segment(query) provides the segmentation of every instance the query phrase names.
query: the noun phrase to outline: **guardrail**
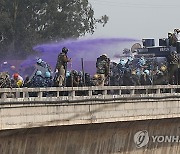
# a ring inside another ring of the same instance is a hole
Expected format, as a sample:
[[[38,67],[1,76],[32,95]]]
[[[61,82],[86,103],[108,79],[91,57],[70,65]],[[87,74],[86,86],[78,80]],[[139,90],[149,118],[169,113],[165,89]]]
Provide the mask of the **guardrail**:
[[[140,96],[138,97],[153,95],[151,96],[158,95],[166,95],[168,94],[173,96],[175,94],[179,94],[180,92],[180,85],[155,85],[151,86],[112,86],[92,87],[59,87],[39,88],[1,88],[0,91],[0,102],[4,102],[7,100],[11,101],[19,99],[19,100],[23,101],[23,99],[29,98],[36,98],[36,100],[40,100],[43,98],[58,98],[58,100],[65,97],[66,95],[66,99],[70,98],[74,98],[75,99],[78,97],[91,98],[94,96],[100,96],[98,95],[105,96],[112,96],[117,95],[118,97],[122,97],[127,96],[125,97]]]

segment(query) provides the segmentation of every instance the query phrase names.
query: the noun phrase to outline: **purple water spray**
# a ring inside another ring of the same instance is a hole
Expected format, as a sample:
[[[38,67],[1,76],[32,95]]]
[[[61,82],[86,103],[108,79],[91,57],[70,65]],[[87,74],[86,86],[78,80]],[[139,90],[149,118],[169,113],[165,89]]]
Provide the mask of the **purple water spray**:
[[[68,56],[68,57],[72,58],[72,66],[68,64],[68,70],[75,69],[79,71],[81,70],[81,58],[83,58],[84,62],[84,66],[85,72],[87,72],[91,74],[94,74],[96,70],[95,65],[96,60],[101,54],[106,53],[110,58],[111,60],[114,56],[115,55],[119,54],[121,55],[123,51],[122,50],[126,47],[133,43],[138,41],[139,43],[139,40],[126,38],[98,38],[94,39],[91,39],[67,40],[55,43],[44,44],[38,45],[32,48],[36,51],[38,51],[38,57],[41,58],[48,63],[49,63],[53,71],[57,61],[57,57],[63,47],[67,47],[69,49]],[[27,67],[36,63],[36,60],[37,56],[31,56],[26,59],[26,60],[22,62],[21,66],[23,67]]]

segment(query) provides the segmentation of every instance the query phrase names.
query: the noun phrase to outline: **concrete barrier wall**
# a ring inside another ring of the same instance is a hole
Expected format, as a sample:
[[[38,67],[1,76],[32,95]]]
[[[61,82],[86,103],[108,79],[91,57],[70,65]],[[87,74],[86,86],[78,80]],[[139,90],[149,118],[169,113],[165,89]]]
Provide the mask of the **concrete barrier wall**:
[[[119,97],[109,96],[98,96],[97,100],[81,101],[77,99],[77,102],[69,103],[56,103],[52,102],[46,103],[26,103],[1,105],[0,112],[0,130],[10,129],[27,128],[37,127],[52,126],[71,125],[80,124],[103,123],[107,122],[128,121],[141,120],[156,119],[171,118],[180,117],[180,100],[176,96],[172,98],[170,97],[162,98],[164,97],[152,97],[144,98],[139,97],[129,98],[131,97],[120,99]]]
[[[51,127],[24,129],[12,130],[0,131],[0,153],[3,154],[113,154],[121,153],[140,154],[153,154],[176,154],[180,153],[180,146],[179,142],[154,142],[150,136],[154,135],[165,136],[175,136],[180,134],[180,118],[174,118],[172,119],[153,120],[141,121],[122,122],[110,123],[99,124],[79,125],[69,126]],[[147,130],[149,137],[149,142],[145,146],[138,148],[137,147],[134,141],[134,136],[137,132],[143,130]]]
[[[136,96],[141,96],[151,94],[151,95],[155,95],[162,94],[160,95],[168,94],[170,95],[179,94],[180,90],[180,85],[153,85],[149,86],[109,86],[89,87],[60,87],[40,88],[0,88],[0,105],[6,103],[21,102],[25,103],[26,102],[37,102],[37,101],[41,102],[45,102],[49,101],[50,98],[52,102],[53,101],[65,101],[63,96],[67,96],[67,99],[72,99],[76,100],[79,96],[83,96],[87,99],[91,99],[93,97],[91,96],[96,96],[100,95],[107,96],[107,95],[112,96],[114,95],[123,97],[124,95],[129,97]]]

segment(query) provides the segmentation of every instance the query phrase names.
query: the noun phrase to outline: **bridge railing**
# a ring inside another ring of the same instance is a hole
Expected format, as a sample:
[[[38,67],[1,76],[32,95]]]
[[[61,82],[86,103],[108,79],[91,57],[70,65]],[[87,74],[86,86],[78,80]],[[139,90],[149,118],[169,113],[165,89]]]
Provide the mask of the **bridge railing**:
[[[180,85],[155,85],[151,86],[112,86],[92,87],[59,87],[39,88],[1,88],[0,91],[0,102],[4,102],[7,100],[11,101],[19,99],[23,102],[23,99],[32,98],[36,98],[36,100],[44,98],[44,99],[49,98],[56,98],[60,99],[66,97],[66,99],[71,98],[83,97],[87,99],[89,96],[89,98],[95,96],[113,96],[115,95],[119,97],[124,97],[124,96],[128,97],[137,96],[144,96],[167,95],[171,95],[180,94]]]

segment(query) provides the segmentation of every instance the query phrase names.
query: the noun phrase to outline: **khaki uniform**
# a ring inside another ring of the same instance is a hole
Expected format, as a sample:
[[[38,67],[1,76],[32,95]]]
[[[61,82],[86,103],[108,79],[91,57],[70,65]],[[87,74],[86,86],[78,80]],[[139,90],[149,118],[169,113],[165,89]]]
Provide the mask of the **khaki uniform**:
[[[58,56],[56,67],[57,70],[58,68],[58,75],[57,79],[58,83],[59,86],[63,86],[65,79],[65,74],[66,76],[65,72],[66,73],[67,62],[69,62],[69,60],[66,54],[62,52],[62,54],[61,52]]]
[[[105,74],[97,74],[99,75],[99,79],[97,84],[99,84],[96,86],[104,86],[105,82]]]

